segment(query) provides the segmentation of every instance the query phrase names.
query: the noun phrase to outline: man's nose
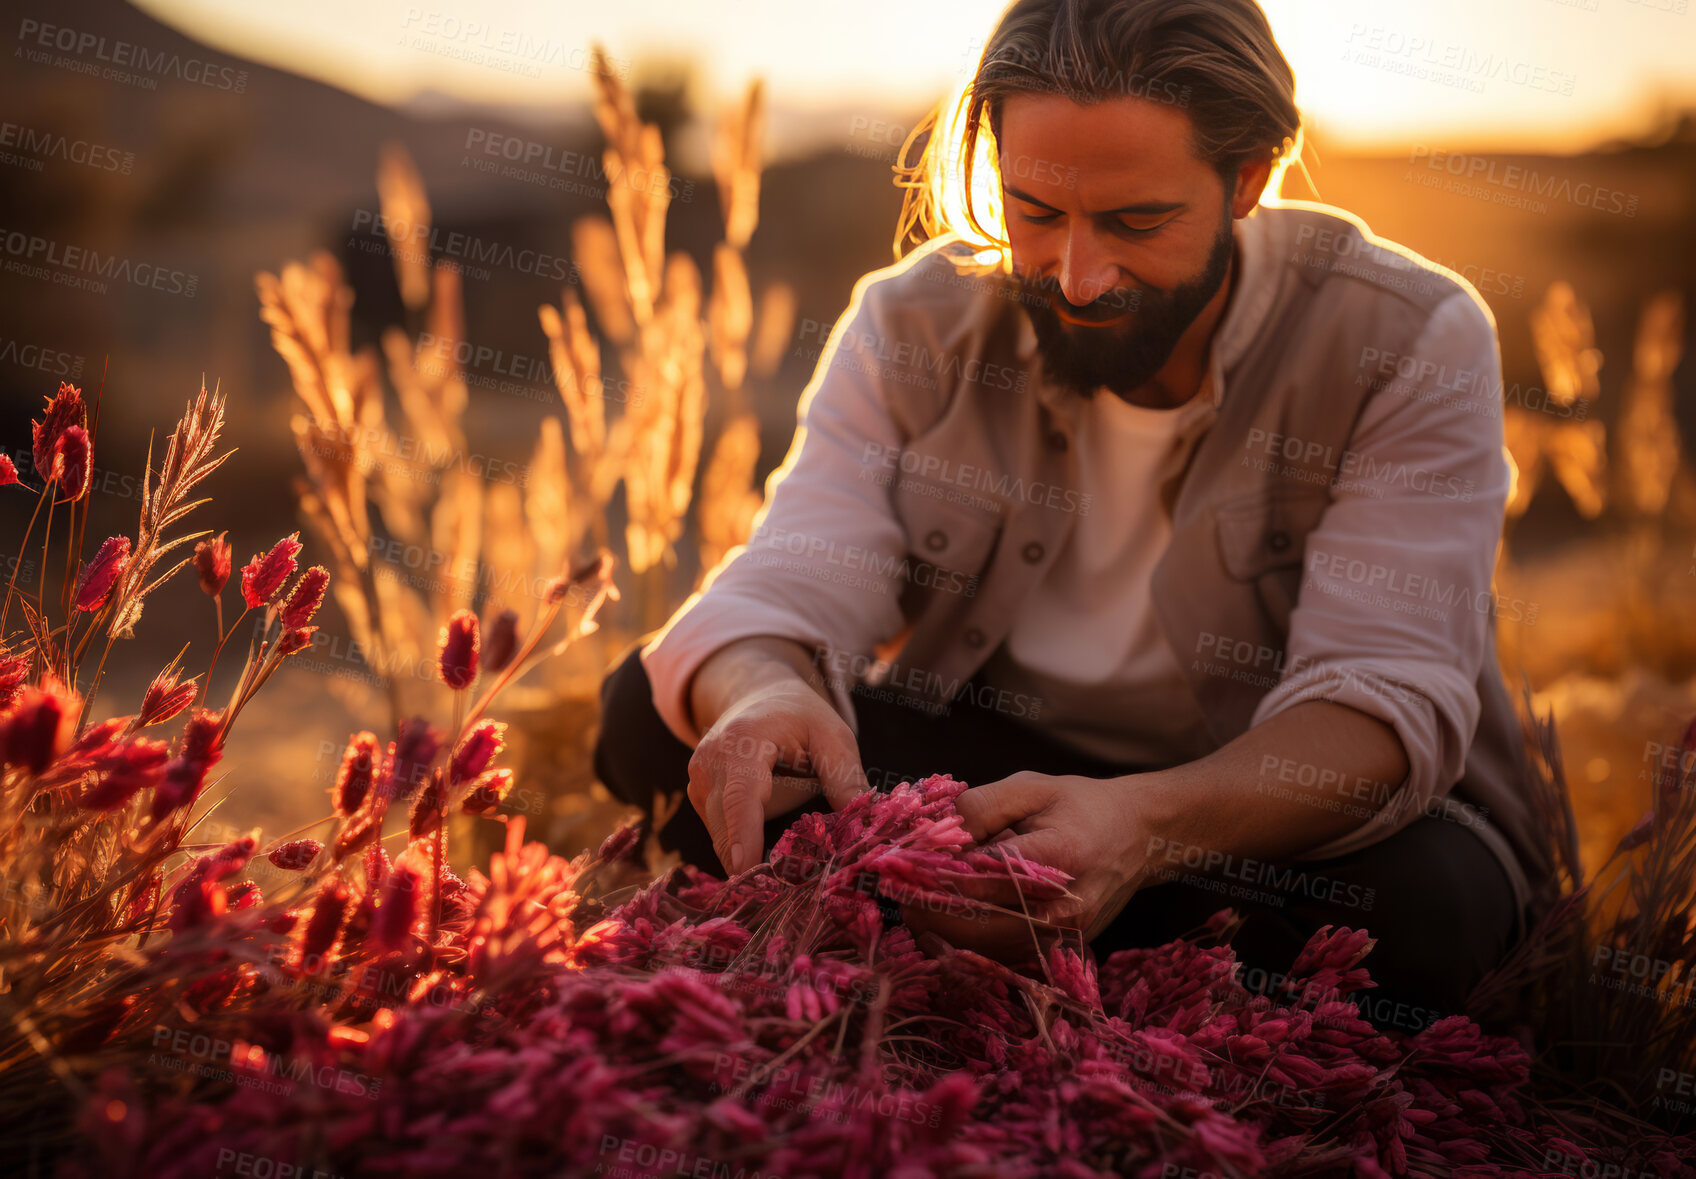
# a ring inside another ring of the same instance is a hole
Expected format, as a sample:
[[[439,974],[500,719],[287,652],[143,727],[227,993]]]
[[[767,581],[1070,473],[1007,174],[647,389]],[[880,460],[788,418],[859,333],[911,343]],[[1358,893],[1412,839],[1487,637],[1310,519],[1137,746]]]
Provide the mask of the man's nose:
[[[1061,259],[1059,282],[1063,294],[1075,307],[1091,303],[1113,288],[1115,268],[1088,229],[1069,228]]]

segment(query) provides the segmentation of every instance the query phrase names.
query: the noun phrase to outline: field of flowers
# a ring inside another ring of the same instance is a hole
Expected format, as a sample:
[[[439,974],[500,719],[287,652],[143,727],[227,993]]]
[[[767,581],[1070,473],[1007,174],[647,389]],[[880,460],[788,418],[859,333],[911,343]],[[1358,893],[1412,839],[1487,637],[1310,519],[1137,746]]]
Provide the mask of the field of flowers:
[[[726,223],[708,294],[688,257],[664,254],[664,185],[610,189],[610,215],[573,233],[586,293],[625,382],[646,394],[608,422],[599,343],[574,292],[539,313],[566,415],[543,429],[522,491],[443,473],[463,446],[464,380],[397,327],[377,352],[350,346],[350,292],[328,254],[258,278],[259,306],[299,398],[301,534],[279,538],[238,566],[226,535],[200,526],[238,486],[220,448],[226,399],[202,388],[148,467],[135,535],[86,538],[101,394],[61,384],[33,425],[29,472],[0,457],[0,498],[29,512],[20,550],[42,554],[34,586],[11,575],[0,612],[0,1036],[0,1172],[59,1176],[897,1176],[1694,1175],[1696,789],[1696,724],[1653,786],[1653,808],[1594,869],[1563,863],[1564,901],[1459,1015],[1414,1032],[1375,1027],[1352,999],[1371,989],[1371,930],[1323,929],[1266,995],[1245,988],[1232,952],[1229,909],[1176,943],[1097,959],[1085,946],[1053,945],[1020,970],[910,931],[895,918],[899,906],[984,914],[972,883],[995,876],[1034,899],[1060,895],[1069,881],[1055,871],[972,844],[953,803],[966,784],[934,776],[797,819],[766,863],[725,881],[673,862],[632,819],[568,859],[534,838],[514,795],[542,772],[545,727],[561,727],[562,700],[534,709],[518,694],[596,638],[604,606],[621,599],[645,629],[676,604],[668,574],[691,506],[708,393],[727,409],[693,509],[703,570],[748,536],[759,435],[743,389],[789,330],[781,288],[753,299],[740,257],[757,220],[759,89],[722,133],[714,161]],[[327,790],[327,808],[292,830],[225,836],[255,785],[225,770],[232,726],[268,707],[267,684],[316,648],[330,608],[384,676],[361,701]],[[100,693],[154,590],[180,572],[197,579],[216,629],[203,670],[173,660],[134,703]],[[460,338],[456,273],[394,243],[399,289],[433,339]],[[664,174],[658,144],[610,73],[599,78],[610,171]],[[1575,821],[1551,724],[1527,708],[1533,780],[1556,846]],[[396,224],[428,221],[429,206],[404,156],[388,155],[379,187]],[[374,538],[442,554],[442,577],[416,587],[382,575]],[[616,487],[624,488],[622,538],[608,523]],[[397,435],[424,442],[399,462]],[[391,673],[422,661],[428,679]]]
[[[287,536],[239,569],[242,612],[262,612],[267,638],[249,653],[228,706],[214,710],[175,666],[160,674],[134,713],[87,723],[100,672],[83,673],[83,655],[137,619],[147,592],[186,564],[221,607],[234,562],[222,538],[172,530],[198,506],[189,493],[216,469],[223,399],[201,392],[173,433],[135,538],[109,538],[64,583],[62,624],[48,622],[41,594],[7,592],[27,619],[27,640],[0,658],[0,747],[5,762],[4,1119],[32,1169],[69,1175],[364,1174],[638,1175],[1579,1174],[1607,1164],[1681,1176],[1695,1142],[1538,1099],[1526,1044],[1454,1016],[1413,1035],[1376,1030],[1347,997],[1369,985],[1370,934],[1329,928],[1312,939],[1274,995],[1252,995],[1238,982],[1224,910],[1191,939],[1107,959],[1055,946],[1029,975],[890,923],[888,902],[971,912],[962,881],[1004,876],[1033,898],[1064,890],[1061,874],[973,846],[952,803],[965,785],[939,777],[861,796],[838,813],[799,818],[764,864],[725,882],[683,866],[654,877],[634,823],[569,862],[526,840],[523,817],[506,818],[505,848],[464,879],[445,862],[450,815],[495,816],[512,779],[491,704],[540,652],[568,601],[581,606],[564,642],[588,628],[609,587],[605,556],[556,580],[527,636],[458,611],[439,630],[435,666],[453,704],[445,730],[417,719],[387,741],[362,731],[348,743],[320,831],[195,845],[227,731],[283,661],[307,646],[330,576],[318,565],[297,574],[300,541]],[[76,535],[93,443],[81,392],[63,385],[35,426],[39,505]],[[1670,823],[1646,824],[1627,841],[1661,851],[1691,834],[1689,806],[1668,795]],[[191,554],[160,572],[161,558],[199,538]]]

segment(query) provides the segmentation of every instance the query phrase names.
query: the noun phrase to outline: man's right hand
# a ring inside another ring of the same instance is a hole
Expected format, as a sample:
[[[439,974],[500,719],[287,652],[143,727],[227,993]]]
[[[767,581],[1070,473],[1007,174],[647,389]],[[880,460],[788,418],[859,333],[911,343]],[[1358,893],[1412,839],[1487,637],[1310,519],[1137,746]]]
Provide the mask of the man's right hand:
[[[822,683],[809,683],[805,648],[786,640],[760,637],[731,644],[702,664],[694,689],[697,718],[713,717],[690,760],[688,796],[706,825],[722,865],[732,875],[752,867],[764,857],[764,821],[795,809],[820,789],[835,810],[869,787],[852,730],[826,699]],[[820,786],[794,786],[772,773],[779,762],[794,771],[815,776]]]

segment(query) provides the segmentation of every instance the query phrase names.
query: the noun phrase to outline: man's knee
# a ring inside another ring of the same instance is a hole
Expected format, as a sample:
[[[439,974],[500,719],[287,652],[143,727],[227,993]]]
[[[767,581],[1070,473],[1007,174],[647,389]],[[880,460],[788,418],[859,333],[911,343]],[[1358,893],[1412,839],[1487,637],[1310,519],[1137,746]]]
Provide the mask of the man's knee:
[[[1462,825],[1428,816],[1360,855],[1377,860],[1370,873],[1375,888],[1373,909],[1362,914],[1360,922],[1379,942],[1364,963],[1370,974],[1376,965],[1388,990],[1413,992],[1447,1013],[1460,1010],[1469,990],[1508,953],[1517,923],[1516,901],[1507,873],[1487,844]]]

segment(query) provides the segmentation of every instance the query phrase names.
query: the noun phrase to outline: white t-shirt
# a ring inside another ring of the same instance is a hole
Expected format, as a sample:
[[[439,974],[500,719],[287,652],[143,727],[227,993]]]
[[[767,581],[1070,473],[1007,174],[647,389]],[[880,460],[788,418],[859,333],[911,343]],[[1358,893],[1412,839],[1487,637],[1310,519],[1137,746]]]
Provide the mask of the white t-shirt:
[[[1065,546],[1023,604],[1002,645],[985,667],[985,679],[999,687],[1014,687],[1044,701],[1042,726],[1062,741],[1110,761],[1138,764],[1173,764],[1200,756],[1210,748],[1203,717],[1154,611],[1150,589],[1153,572],[1171,538],[1171,520],[1159,493],[1163,484],[1179,471],[1201,436],[1184,428],[1217,407],[1221,386],[1210,355],[1208,374],[1194,398],[1174,409],[1143,409],[1101,388],[1084,409],[1074,440],[1078,453],[1080,485],[1090,487],[1095,510],[1077,517]]]

